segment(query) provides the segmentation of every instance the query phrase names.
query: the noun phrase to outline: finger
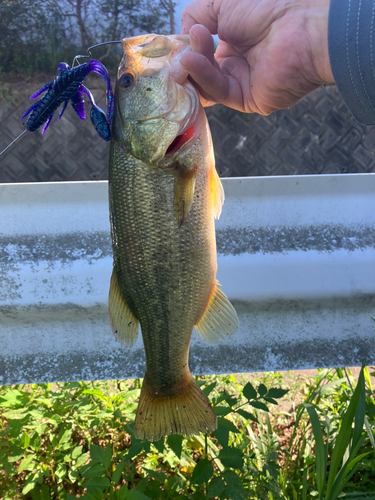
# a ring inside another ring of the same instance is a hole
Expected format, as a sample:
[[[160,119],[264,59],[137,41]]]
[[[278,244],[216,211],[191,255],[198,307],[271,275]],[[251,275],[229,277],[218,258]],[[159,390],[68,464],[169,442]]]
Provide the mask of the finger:
[[[189,33],[190,37],[190,41],[191,51],[199,53],[205,56],[211,63],[211,64],[215,65],[214,50],[214,42],[212,37],[210,33],[207,28],[203,26],[198,24],[193,26]]]
[[[181,20],[181,34],[188,34],[192,26],[196,24],[201,24],[207,27],[211,34],[217,34],[217,26],[218,14],[222,0],[195,0],[186,6],[182,13]]]
[[[242,90],[238,81],[230,75],[225,73],[225,69],[222,71],[213,65],[206,57],[201,54],[192,52],[188,52],[181,57],[181,63],[189,73],[198,86],[201,94],[206,100],[224,104],[235,109],[243,110],[244,106],[242,96]]]

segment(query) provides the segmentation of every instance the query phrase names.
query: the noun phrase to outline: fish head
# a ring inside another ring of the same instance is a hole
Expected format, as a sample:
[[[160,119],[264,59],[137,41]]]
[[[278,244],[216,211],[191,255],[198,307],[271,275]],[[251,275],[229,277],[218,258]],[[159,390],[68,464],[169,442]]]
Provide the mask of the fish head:
[[[176,140],[181,136],[185,137],[187,131],[196,118],[200,104],[197,92],[188,78],[188,73],[180,64],[181,55],[190,49],[189,35],[174,35],[166,36],[151,34],[124,39],[122,45],[124,53],[118,69],[115,94],[116,107],[112,132],[113,140],[121,141],[132,155],[149,165],[156,165],[176,147]]]

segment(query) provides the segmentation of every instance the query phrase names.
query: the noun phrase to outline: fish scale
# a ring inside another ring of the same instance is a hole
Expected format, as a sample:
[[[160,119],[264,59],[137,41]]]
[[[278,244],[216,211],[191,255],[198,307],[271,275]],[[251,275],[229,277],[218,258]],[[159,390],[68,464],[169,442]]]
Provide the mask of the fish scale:
[[[203,274],[213,275],[213,270],[208,271],[203,264],[211,250],[208,243],[204,244],[208,234],[207,226],[202,219],[213,217],[209,212],[209,200],[202,195],[199,203],[195,202],[190,218],[178,232],[172,206],[174,181],[169,174],[159,170],[148,171],[147,166],[134,159],[131,166],[123,158],[121,146],[118,152],[111,152],[111,162],[109,180],[111,187],[112,206],[111,210],[113,231],[117,234],[118,242],[114,249],[114,259],[121,269],[124,280],[130,287],[124,287],[123,292],[128,303],[134,303],[133,312],[140,322],[146,349],[146,363],[148,357],[164,364],[162,372],[153,362],[150,376],[165,379],[180,379],[179,366],[185,362],[186,354],[186,342],[190,342],[192,327],[197,319],[197,305],[202,295],[208,294],[206,283],[211,276],[204,278]],[[176,337],[173,347],[173,357],[170,356],[168,346],[170,336]],[[197,289],[196,281],[201,281],[203,290]],[[213,236],[211,244],[216,244]],[[153,196],[149,197],[151,187]]]
[[[136,437],[155,441],[172,432],[188,435],[215,430],[216,416],[191,374],[188,365],[189,346],[194,325],[205,341],[216,342],[233,334],[238,326],[236,313],[215,279],[217,267],[214,217],[219,215],[223,199],[222,187],[215,169],[211,138],[206,117],[196,92],[178,62],[180,54],[189,47],[187,37],[146,35],[123,40],[124,56],[119,67],[115,96],[116,105],[111,138],[109,173],[109,193],[114,262],[109,298],[109,316],[112,330],[119,341],[130,346],[135,342],[140,324],[145,351],[146,369],[134,426]],[[148,57],[141,55],[144,49]]]

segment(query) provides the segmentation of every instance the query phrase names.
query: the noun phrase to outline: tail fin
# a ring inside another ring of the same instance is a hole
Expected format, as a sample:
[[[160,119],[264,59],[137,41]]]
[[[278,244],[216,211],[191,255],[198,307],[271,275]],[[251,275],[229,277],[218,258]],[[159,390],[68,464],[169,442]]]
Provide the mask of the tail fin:
[[[190,380],[183,390],[179,394],[170,396],[160,395],[155,395],[155,391],[150,388],[145,377],[142,388],[134,427],[136,439],[146,439],[150,441],[156,441],[171,433],[180,434],[187,436],[195,434],[209,432],[215,430],[217,426],[217,419],[215,414],[207,399],[190,374]]]

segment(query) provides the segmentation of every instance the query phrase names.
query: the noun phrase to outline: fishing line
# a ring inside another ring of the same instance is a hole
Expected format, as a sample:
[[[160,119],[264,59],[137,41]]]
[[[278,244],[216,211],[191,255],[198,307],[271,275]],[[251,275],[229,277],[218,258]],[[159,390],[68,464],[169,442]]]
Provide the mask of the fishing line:
[[[91,50],[105,45],[114,44],[121,44],[122,42],[122,40],[118,41],[110,41],[97,44],[88,48],[87,51],[88,55],[76,55],[73,60],[72,67],[75,65],[76,61],[76,59],[79,64],[78,58],[88,58],[92,57]]]
[[[113,41],[103,42],[89,47],[87,50],[88,55],[76,55],[73,60],[72,67],[74,67],[76,62],[79,64],[79,58],[88,58],[92,57],[91,50],[92,50],[98,47],[111,44],[121,44],[123,40],[118,40],[120,41]],[[0,156],[8,150],[28,129],[25,129],[7,146],[0,152]]]
[[[18,135],[13,141],[0,152],[0,156],[9,148],[26,132],[27,132],[27,129],[26,129]]]

